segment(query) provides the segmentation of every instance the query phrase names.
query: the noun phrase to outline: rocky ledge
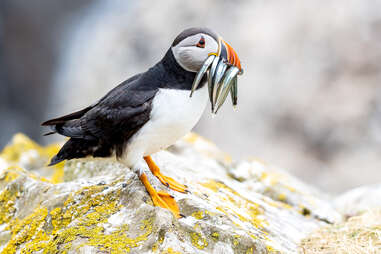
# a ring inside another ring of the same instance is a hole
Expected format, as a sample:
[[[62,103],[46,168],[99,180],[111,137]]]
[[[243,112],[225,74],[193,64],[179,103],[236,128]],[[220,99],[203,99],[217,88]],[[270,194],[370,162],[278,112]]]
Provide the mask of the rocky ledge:
[[[113,159],[97,159],[91,158],[74,160],[51,167],[46,167],[47,161],[60,149],[58,144],[42,147],[18,133],[0,155],[0,253],[297,253],[301,242],[312,232],[335,223],[342,223],[343,217],[330,197],[301,182],[280,169],[258,160],[234,162],[213,144],[195,134],[190,134],[166,151],[160,152],[152,157],[164,173],[187,185],[191,192],[186,194],[170,191],[149,173],[149,179],[155,188],[169,191],[177,201],[184,218],[176,219],[169,211],[153,206],[150,197],[136,175],[128,168]]]

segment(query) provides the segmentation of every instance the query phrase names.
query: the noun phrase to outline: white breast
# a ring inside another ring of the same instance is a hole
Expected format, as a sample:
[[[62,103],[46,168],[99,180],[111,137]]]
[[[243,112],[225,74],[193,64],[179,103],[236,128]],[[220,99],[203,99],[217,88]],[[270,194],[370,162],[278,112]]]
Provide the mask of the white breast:
[[[196,124],[199,120],[206,106],[208,99],[207,84],[203,87],[199,89],[189,98],[190,91],[186,90],[168,89],[160,89],[153,100],[152,105],[152,110],[150,116],[150,120],[133,136],[127,146],[122,159],[127,165],[132,166],[142,157],[155,153],[173,144],[189,132]]]

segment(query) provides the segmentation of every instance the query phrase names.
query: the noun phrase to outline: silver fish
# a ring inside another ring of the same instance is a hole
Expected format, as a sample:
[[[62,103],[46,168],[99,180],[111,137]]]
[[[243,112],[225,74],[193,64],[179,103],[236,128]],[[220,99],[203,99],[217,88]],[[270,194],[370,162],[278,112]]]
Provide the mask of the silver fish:
[[[234,84],[234,80],[237,76],[240,70],[236,67],[232,66],[227,70],[222,83],[221,86],[219,95],[216,100],[216,105],[213,106],[215,115],[225,101],[228,94]]]
[[[237,103],[237,94],[238,90],[237,83],[237,76],[242,74],[243,70],[240,71],[237,67],[228,65],[225,60],[215,55],[210,55],[205,61],[200,69],[196,75],[192,85],[192,89],[190,94],[190,98],[199,85],[204,75],[207,73],[208,89],[209,93],[209,97],[211,104],[211,109],[212,113],[216,114],[221,107],[225,101],[228,94],[230,91],[232,103],[235,110]]]
[[[223,59],[221,59],[217,66],[215,74],[213,78],[213,86],[212,103],[214,107],[215,105],[221,89],[221,81],[223,77],[228,66],[227,65]]]
[[[208,83],[209,99],[210,99],[212,112],[214,111],[213,97],[213,93],[214,87],[213,78],[215,74],[216,68],[220,59],[219,57],[215,57],[209,71],[208,79]]]
[[[197,88],[202,78],[209,68],[215,58],[219,58],[214,55],[210,55],[205,61],[203,64],[203,65],[198,72],[193,82],[190,97],[192,97],[193,93]]]
[[[233,82],[233,83],[230,89],[231,98],[233,107],[235,108],[237,105],[238,88],[237,83],[237,77],[235,77],[232,82]],[[238,75],[240,75],[239,73]]]

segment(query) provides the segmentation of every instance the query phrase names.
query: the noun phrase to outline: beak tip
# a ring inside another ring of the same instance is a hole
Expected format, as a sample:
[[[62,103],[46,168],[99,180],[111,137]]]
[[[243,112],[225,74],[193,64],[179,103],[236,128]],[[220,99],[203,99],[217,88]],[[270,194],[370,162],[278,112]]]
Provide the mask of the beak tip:
[[[236,52],[226,41],[222,40],[224,47],[223,47],[226,52],[227,61],[232,65],[238,68],[239,69],[241,74],[239,75],[243,74],[243,69],[241,66],[241,62]]]

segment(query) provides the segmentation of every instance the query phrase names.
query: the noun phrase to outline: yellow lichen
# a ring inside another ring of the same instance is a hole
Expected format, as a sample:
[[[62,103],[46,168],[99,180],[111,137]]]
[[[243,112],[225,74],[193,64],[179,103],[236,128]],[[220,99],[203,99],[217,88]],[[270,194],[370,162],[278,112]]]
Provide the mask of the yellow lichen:
[[[116,203],[120,195],[120,191],[101,194],[105,190],[110,187],[108,185],[98,186],[85,187],[67,198],[63,208],[57,208],[51,211],[54,236],[54,240],[50,241],[46,249],[47,253],[55,253],[56,246],[63,245],[68,247],[66,248],[71,248],[71,242],[78,237],[89,239],[81,245],[95,246],[111,253],[123,253],[127,252],[132,248],[139,246],[140,242],[145,241],[152,231],[152,220],[146,220],[142,221],[141,229],[144,233],[134,238],[127,237],[128,225],[123,225],[109,234],[105,234],[102,224],[113,214],[120,210],[121,206]],[[77,219],[78,223],[75,226],[67,227],[71,222]]]
[[[10,221],[14,214],[14,213],[16,210],[14,207],[14,203],[17,196],[16,194],[7,189],[4,189],[0,194],[0,225],[9,221]]]
[[[266,245],[267,252],[270,253],[275,253],[276,251],[272,246]]]
[[[236,246],[240,243],[239,242],[240,236],[238,235],[233,235],[233,239],[234,237],[233,241],[233,245]]]
[[[290,182],[290,181],[287,176],[281,173],[277,172],[263,172],[260,177],[260,179],[263,183],[266,179],[266,183],[267,183],[272,186],[276,185],[280,185],[291,192],[297,192],[297,190],[293,187],[285,183]]]
[[[155,252],[157,251],[161,243],[162,244],[164,241],[164,235],[159,235],[158,241],[154,243],[152,247],[152,251]]]
[[[18,162],[21,156],[21,154],[27,151],[37,149],[39,146],[23,134],[16,134],[13,138],[10,145],[6,146],[1,152],[0,156],[4,159],[9,162]]]
[[[4,180],[6,183],[15,180],[22,175],[25,175],[35,180],[40,181],[47,182],[51,183],[49,182],[51,181],[43,177],[37,175],[20,167],[16,165],[11,166],[3,171],[4,178],[0,176],[0,180],[4,179]],[[8,177],[7,179],[7,175],[9,175]]]
[[[64,178],[64,168],[65,162],[60,162],[54,166],[54,172],[51,178],[51,182],[55,184],[63,182]]]
[[[279,208],[293,209],[293,207],[287,203],[283,202],[275,201],[271,200],[267,200],[266,203],[271,206]]]
[[[102,246],[103,248],[111,253],[118,253],[129,252],[131,248],[138,247],[140,242],[147,240],[147,238],[152,232],[152,221],[148,220],[142,221],[143,234],[142,234],[135,238],[131,238],[127,237],[126,233],[128,230],[128,226],[126,225],[121,226],[118,230],[114,231],[110,234],[105,235],[101,233],[103,229],[102,227],[96,227],[95,232],[98,234],[94,234],[94,230],[94,229],[90,229],[82,230],[82,234],[79,235],[82,237],[89,238],[85,245],[96,246]]]
[[[296,192],[296,189],[294,187],[284,184],[284,187],[288,189],[288,190],[292,192]]]
[[[216,241],[220,240],[219,239],[219,235],[220,236],[218,232],[213,232],[211,235],[212,239]]]
[[[298,212],[304,216],[308,217],[309,216],[311,215],[311,211],[309,209],[302,205],[297,206],[299,207],[299,211]]]
[[[7,244],[3,250],[1,254],[11,254],[16,253],[17,247],[24,243],[27,243],[20,253],[31,253],[43,249],[46,245],[45,241],[48,240],[46,233],[43,228],[45,221],[45,219],[48,214],[48,210],[43,207],[37,207],[31,214],[20,220],[16,218],[10,222],[5,229],[11,231],[12,235],[11,240]]]
[[[191,132],[192,133],[187,134],[184,138],[185,141],[191,144],[193,144],[198,140],[200,136],[195,133]]]
[[[260,177],[260,181],[263,181],[264,180],[269,176],[267,172],[262,172],[261,176]]]
[[[211,181],[200,183],[201,187],[202,186],[212,190],[212,191],[216,192],[221,188],[225,188],[226,185],[222,184],[224,183],[217,182],[213,180],[209,180]]]
[[[247,249],[246,254],[254,254],[254,252],[253,247],[251,247]]]
[[[168,248],[164,251],[163,250],[162,254],[181,254],[181,252],[177,251],[175,251],[170,247]]]
[[[106,234],[103,225],[111,215],[119,211],[122,207],[118,202],[120,199],[120,190],[107,192],[106,190],[117,183],[117,181],[108,185],[85,187],[68,196],[62,207],[56,207],[49,212],[46,207],[38,207],[30,214],[23,218],[13,218],[14,209],[13,204],[18,194],[12,192],[7,189],[0,193],[0,224],[7,223],[5,230],[11,231],[11,238],[0,254],[12,254],[19,250],[22,253],[30,253],[39,251],[43,253],[64,253],[71,249],[73,241],[78,238],[87,239],[79,248],[84,245],[94,246],[110,253],[126,253],[132,248],[139,246],[141,242],[145,241],[152,232],[153,220],[142,220],[140,229],[142,233],[136,237],[132,238],[127,236],[128,230],[128,225],[122,225],[110,233]]]
[[[19,173],[14,171],[8,170],[7,170],[3,172],[3,176],[0,176],[0,179],[5,179],[3,180],[7,183],[12,181],[18,178],[20,175]]]
[[[202,237],[200,233],[193,232],[191,233],[190,233],[192,245],[198,248],[199,249],[203,249],[208,246],[208,243],[206,239]]]
[[[233,161],[232,156],[228,155],[230,154],[225,154],[224,157],[224,162],[228,164],[231,164]]]
[[[220,211],[225,214],[227,215],[228,213],[224,210],[225,209],[220,206],[218,206],[217,205],[216,210]]]
[[[286,201],[287,197],[286,194],[282,193],[281,192],[278,196],[278,200],[283,202]]]
[[[159,243],[157,242],[155,242],[152,247],[152,251],[155,253],[158,249],[159,247]]]
[[[207,182],[200,183],[200,185],[204,187],[213,191],[217,198],[221,200],[222,205],[215,208],[228,216],[234,216],[238,218],[242,222],[250,222],[254,227],[259,228],[263,228],[264,220],[258,217],[258,215],[262,214],[262,210],[259,205],[247,199],[223,183],[214,181],[215,180],[210,180]],[[240,225],[233,221],[234,224],[240,227]]]
[[[44,147],[41,146],[36,143],[23,134],[19,134],[15,134],[10,144],[3,149],[0,154],[0,157],[9,163],[14,163],[16,167],[22,155],[29,151],[36,151],[41,158],[48,160],[58,153],[59,149],[62,146],[58,144],[54,144]],[[62,162],[51,168],[54,170],[51,182],[56,183],[62,182],[63,178],[63,170],[64,162]]]
[[[45,147],[42,147],[33,141],[23,134],[19,133],[13,136],[13,138],[10,145],[6,146],[1,153],[0,157],[4,159],[9,162],[18,162],[22,154],[28,151],[32,150],[36,150],[40,156],[47,157],[49,158],[55,155],[60,149],[60,145],[56,144]]]
[[[259,238],[255,235],[250,233],[248,234],[252,239],[256,240]]]
[[[186,135],[183,139],[187,142],[191,144],[195,144],[197,141],[201,141],[207,143],[212,146],[215,146],[215,144],[211,141],[207,139],[206,138],[201,136],[196,133],[192,132],[191,132]]]
[[[196,211],[198,212],[194,212],[192,213],[192,217],[193,217],[199,220],[203,219],[205,216],[204,212],[202,211]]]
[[[207,195],[210,200],[219,200],[215,202],[219,204],[215,209],[221,212],[230,218],[232,224],[238,228],[248,230],[248,234],[254,239],[260,238],[267,241],[265,234],[268,234],[265,229],[265,225],[269,223],[264,220],[263,209],[260,205],[243,196],[228,186],[223,183],[212,180],[209,181],[200,183],[200,192]],[[231,243],[236,247],[239,243],[239,239],[234,238]],[[246,227],[249,222],[253,227],[251,230]],[[193,214],[194,218],[199,214]]]
[[[163,235],[159,237],[158,241],[161,245],[164,241],[164,236]]]

